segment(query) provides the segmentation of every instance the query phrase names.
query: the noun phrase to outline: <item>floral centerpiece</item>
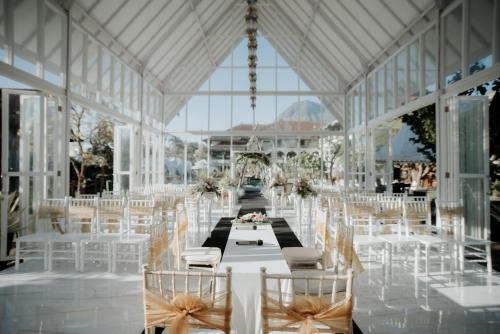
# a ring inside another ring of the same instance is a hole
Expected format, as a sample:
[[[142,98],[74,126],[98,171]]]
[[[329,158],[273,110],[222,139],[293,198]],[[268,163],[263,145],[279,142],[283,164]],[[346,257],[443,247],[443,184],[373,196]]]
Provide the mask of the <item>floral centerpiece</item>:
[[[193,193],[197,193],[201,195],[202,195],[206,193],[213,193],[218,197],[219,197],[221,193],[219,188],[216,184],[214,180],[210,178],[202,178],[193,188]]]
[[[220,180],[219,185],[223,188],[236,188],[238,185],[238,181],[236,178],[232,178],[228,175],[226,175]]]
[[[293,192],[302,198],[306,198],[310,196],[314,196],[313,197],[317,196],[317,192],[313,189],[308,179],[303,178],[299,178],[296,182],[293,188]]]
[[[270,223],[270,221],[266,215],[266,214],[254,212],[253,213],[249,213],[236,218],[231,222],[236,223],[248,223],[257,224]]]
[[[287,180],[286,178],[281,176],[276,176],[271,182],[270,188],[279,187],[285,187],[287,184]]]

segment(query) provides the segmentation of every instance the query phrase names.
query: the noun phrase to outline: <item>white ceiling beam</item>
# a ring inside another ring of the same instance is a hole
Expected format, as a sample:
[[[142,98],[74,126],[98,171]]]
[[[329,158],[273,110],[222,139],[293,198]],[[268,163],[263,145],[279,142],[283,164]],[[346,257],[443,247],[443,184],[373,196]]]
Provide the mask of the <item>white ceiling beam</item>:
[[[306,43],[311,30],[311,28],[314,22],[315,17],[318,11],[320,3],[321,0],[317,0],[312,4],[312,12],[308,22],[307,25],[306,31],[304,33],[300,42],[299,50],[293,62],[293,66],[298,66],[299,63],[301,59],[302,53],[303,50]]]
[[[206,96],[210,95],[215,96],[250,96],[250,92],[245,90],[246,91],[236,91],[231,91],[168,91],[164,92],[165,96]],[[344,96],[344,92],[334,91],[283,91],[257,91],[257,96],[274,96],[278,95],[287,96],[323,96],[321,95],[330,96]]]
[[[203,28],[203,26],[199,16],[197,12],[196,7],[193,2],[193,0],[189,0],[189,4],[191,9],[191,13],[195,19],[197,23],[200,32],[202,36],[202,41],[205,48],[206,49],[208,58],[212,66],[216,67],[217,65],[212,55],[212,51],[211,51],[207,40],[207,36]]]
[[[119,40],[119,39],[127,29],[127,28],[135,22],[149,6],[152,2],[152,0],[147,0],[141,7],[127,23],[116,35],[115,38]],[[168,3],[164,4],[167,5]]]

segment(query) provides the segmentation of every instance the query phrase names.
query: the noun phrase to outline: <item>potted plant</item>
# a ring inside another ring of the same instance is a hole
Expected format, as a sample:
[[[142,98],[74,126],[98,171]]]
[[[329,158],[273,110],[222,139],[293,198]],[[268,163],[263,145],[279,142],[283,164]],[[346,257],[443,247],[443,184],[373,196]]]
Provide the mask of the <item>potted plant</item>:
[[[20,197],[17,191],[15,191],[8,194],[7,199],[7,206],[8,210],[7,217],[7,232],[8,230],[7,239],[7,245],[8,255],[11,256],[15,255],[15,240],[19,234],[21,230],[21,218],[23,210],[20,206]],[[0,200],[3,200],[3,195],[0,195]]]

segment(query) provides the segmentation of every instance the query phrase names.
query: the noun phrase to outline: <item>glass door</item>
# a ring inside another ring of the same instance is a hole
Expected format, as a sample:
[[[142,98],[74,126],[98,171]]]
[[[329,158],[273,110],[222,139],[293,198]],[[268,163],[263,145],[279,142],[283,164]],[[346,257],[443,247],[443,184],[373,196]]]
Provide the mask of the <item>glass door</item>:
[[[2,156],[1,165],[1,186],[2,196],[0,213],[1,217],[1,241],[0,258],[5,259],[9,258],[9,251],[12,240],[15,234],[24,234],[33,232],[36,228],[34,224],[36,207],[41,199],[49,197],[58,197],[64,195],[61,164],[63,151],[63,140],[64,136],[63,115],[59,107],[59,100],[36,91],[12,90],[5,89],[1,91],[2,102],[1,125]]]
[[[114,179],[113,191],[128,191],[130,187],[131,183],[132,172],[133,166],[132,162],[134,158],[134,147],[133,143],[134,139],[134,130],[132,125],[125,125],[121,126],[115,126],[114,131],[114,142],[115,144],[113,169]]]
[[[458,178],[458,196],[464,202],[465,219],[465,234],[472,237],[485,239],[489,239],[490,235],[489,212],[489,144],[488,101],[487,97],[471,97],[461,96],[452,98],[450,106],[453,113],[453,126],[456,133],[455,138],[455,153],[458,160],[455,167],[455,171]]]
[[[391,131],[387,128],[377,128],[373,130],[373,148],[375,164],[374,165],[375,192],[387,192],[392,193],[393,170],[392,163]]]

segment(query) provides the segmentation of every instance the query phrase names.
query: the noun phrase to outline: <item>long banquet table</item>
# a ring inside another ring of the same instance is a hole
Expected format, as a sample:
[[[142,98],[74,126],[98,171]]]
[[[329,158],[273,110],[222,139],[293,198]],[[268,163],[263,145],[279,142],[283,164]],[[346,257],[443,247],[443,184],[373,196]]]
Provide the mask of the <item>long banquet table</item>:
[[[261,333],[260,302],[260,267],[266,267],[268,273],[290,274],[290,270],[281,252],[281,248],[287,246],[302,246],[284,219],[272,219],[272,224],[266,224],[258,225],[257,230],[246,230],[236,229],[242,224],[231,224],[231,218],[222,218],[214,229],[211,235],[203,245],[208,246],[220,247],[223,252],[223,257],[218,272],[224,272],[227,266],[231,266],[233,274],[232,287],[233,294],[232,333]],[[263,245],[237,245],[236,240],[259,240],[263,240]]]

